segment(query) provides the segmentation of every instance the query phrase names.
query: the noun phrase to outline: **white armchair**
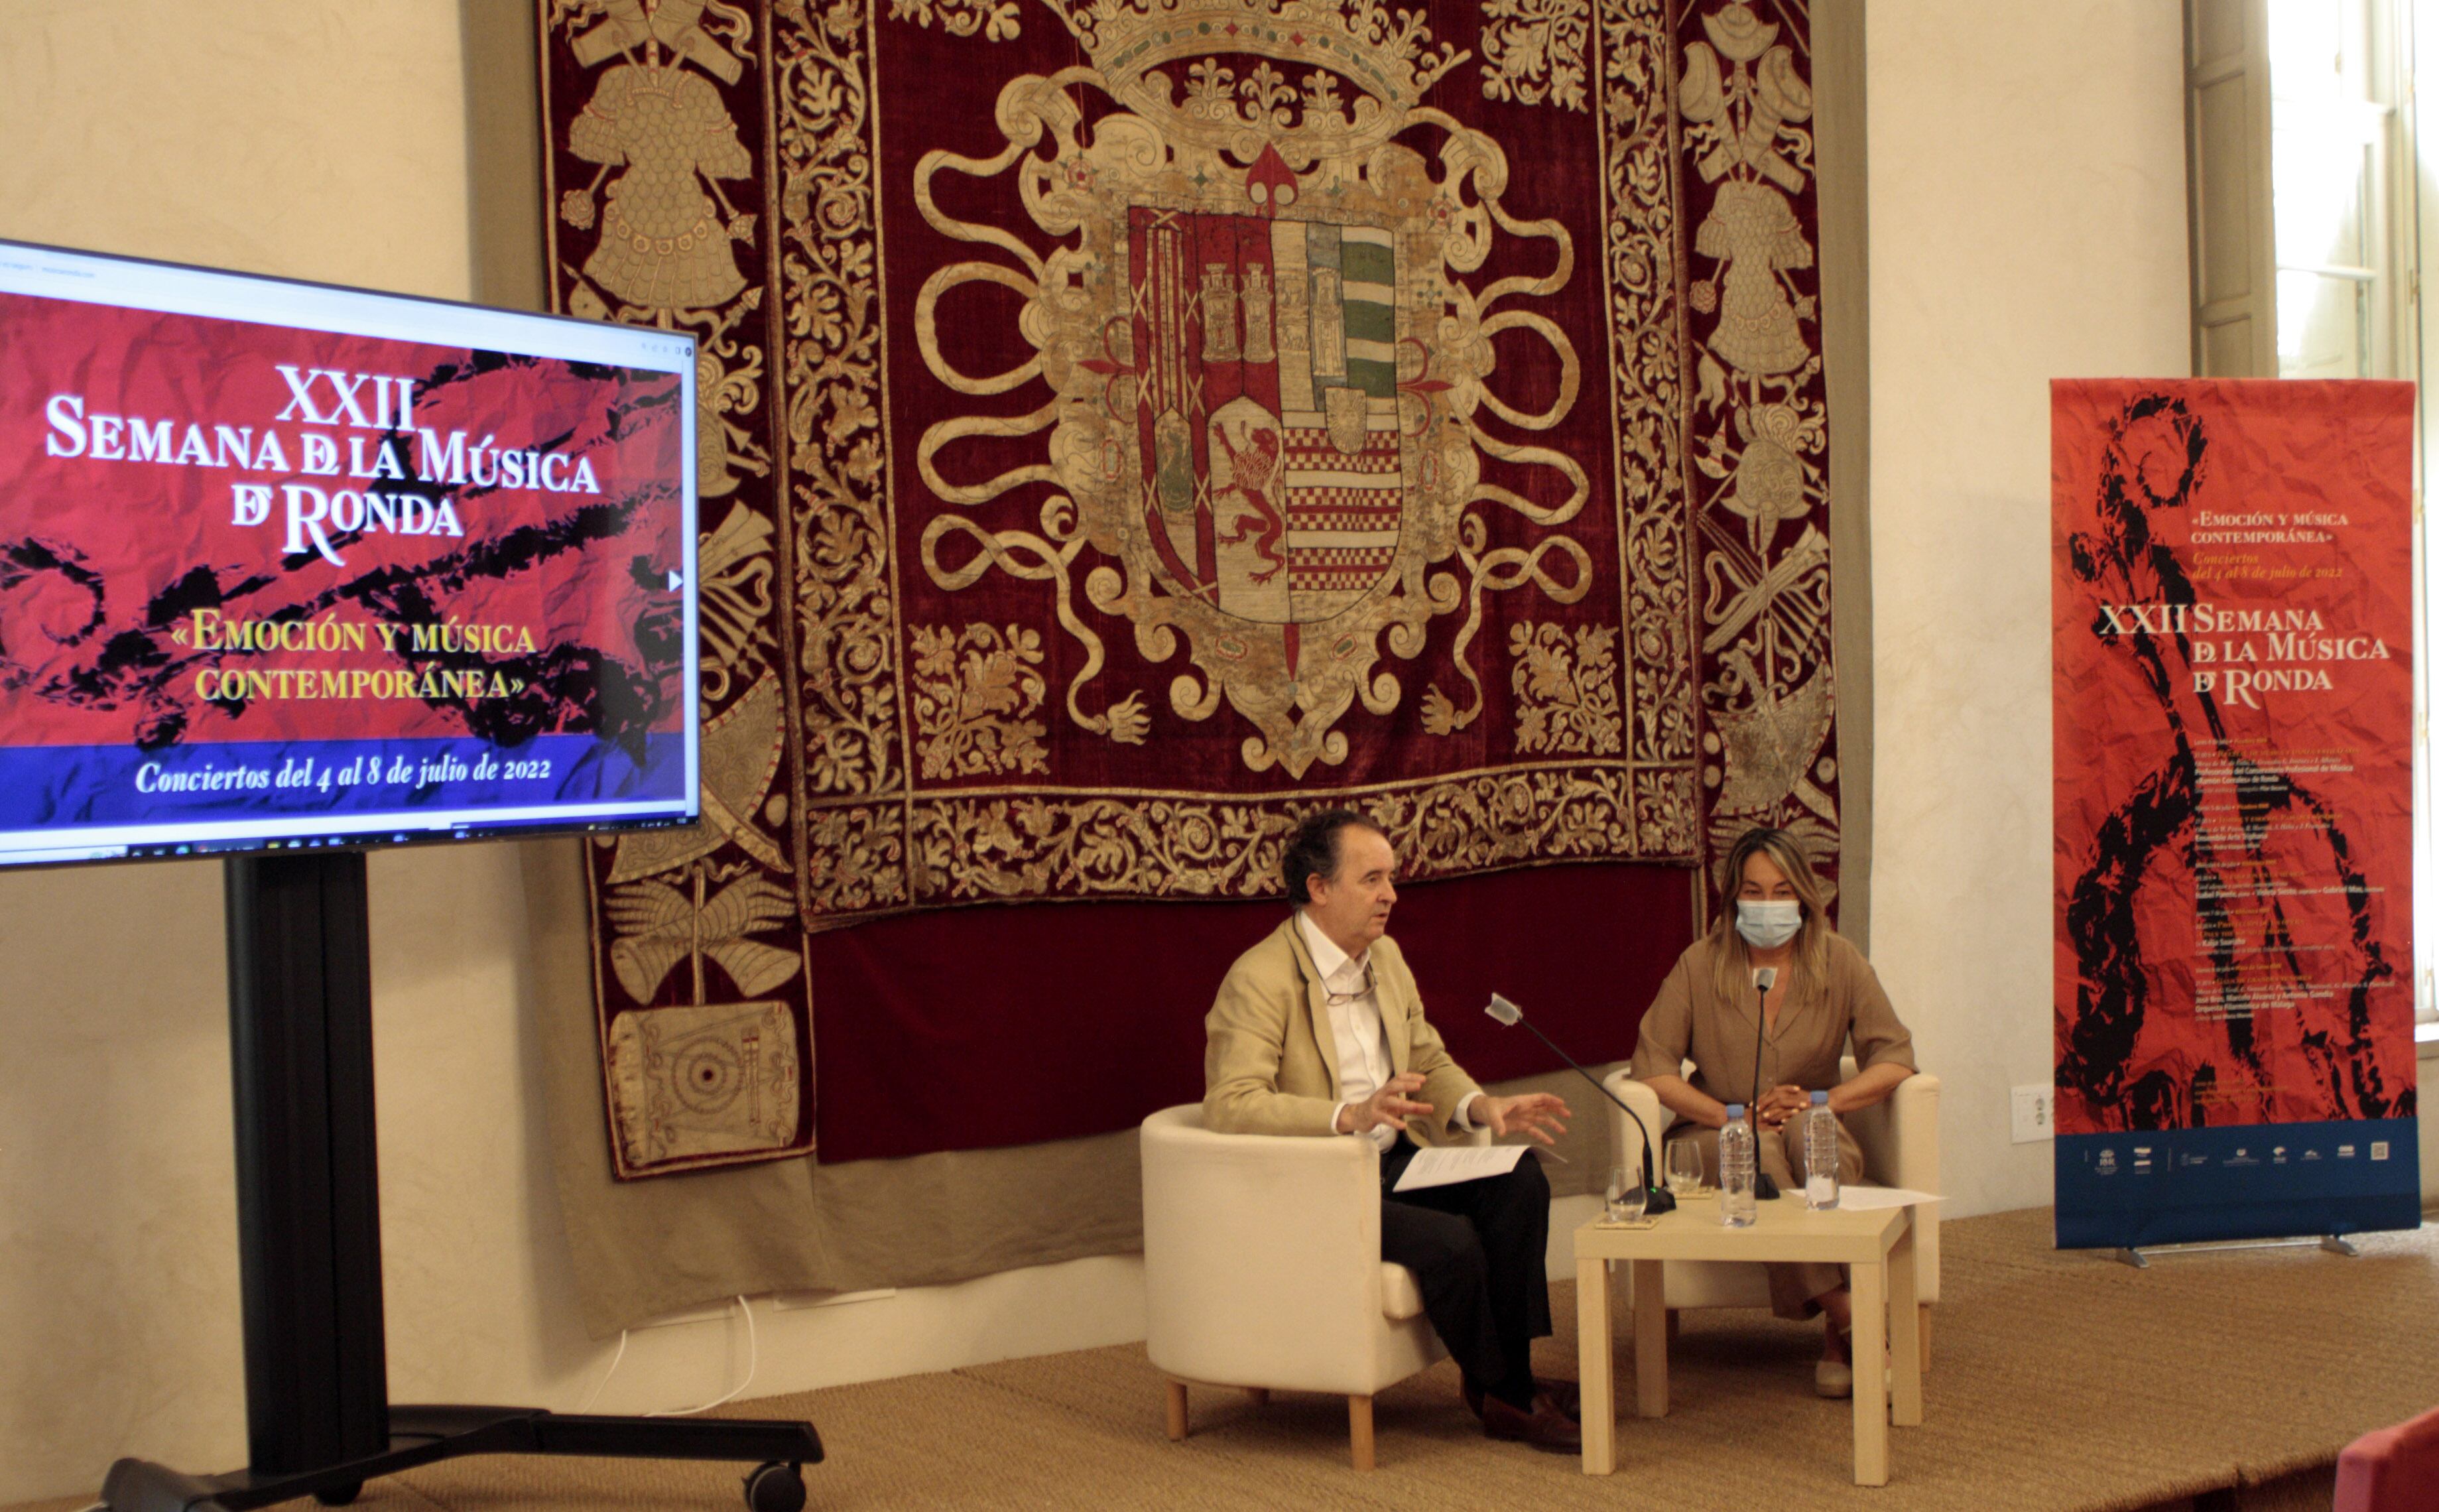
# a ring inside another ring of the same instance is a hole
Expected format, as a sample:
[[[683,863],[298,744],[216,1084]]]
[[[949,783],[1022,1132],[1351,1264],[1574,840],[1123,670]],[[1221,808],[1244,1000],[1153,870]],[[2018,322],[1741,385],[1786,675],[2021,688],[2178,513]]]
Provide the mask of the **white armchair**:
[[[1260,1403],[1271,1389],[1327,1393],[1347,1398],[1354,1468],[1374,1468],[1372,1396],[1445,1357],[1411,1272],[1380,1260],[1379,1156],[1368,1140],[1213,1134],[1199,1104],[1168,1108],[1144,1120],[1141,1143],[1148,1347],[1152,1364],[1167,1377],[1167,1432],[1173,1441],[1186,1436],[1188,1384],[1239,1387]]]
[[[1940,1082],[1936,1076],[1918,1073],[1903,1081],[1885,1102],[1847,1116],[1846,1120],[1863,1152],[1866,1179],[1877,1184],[1935,1193],[1940,1190],[1938,1115]],[[1696,1307],[1766,1307],[1771,1305],[1763,1268],[1754,1263],[1668,1261],[1665,1266],[1664,1281],[1672,1329],[1678,1310]],[[1931,1308],[1940,1296],[1939,1207],[1934,1203],[1915,1210],[1916,1272],[1923,1369],[1930,1369]],[[1673,1119],[1648,1087],[1621,1070],[1609,1076],[1603,1084],[1643,1118],[1657,1144]],[[1641,1160],[1641,1138],[1625,1115],[1611,1108],[1611,1163],[1634,1169]],[[1856,1075],[1855,1061],[1849,1057],[1841,1063],[1843,1078]],[[1654,1147],[1654,1180],[1663,1179],[1662,1154]]]

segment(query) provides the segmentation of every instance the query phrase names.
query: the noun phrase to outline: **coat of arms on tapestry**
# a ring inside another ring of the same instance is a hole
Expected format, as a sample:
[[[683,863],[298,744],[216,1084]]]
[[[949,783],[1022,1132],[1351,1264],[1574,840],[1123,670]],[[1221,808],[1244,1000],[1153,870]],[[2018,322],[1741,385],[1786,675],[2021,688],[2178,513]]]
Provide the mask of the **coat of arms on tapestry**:
[[[621,1175],[803,1151],[811,1140],[806,936],[883,914],[1024,898],[1251,898],[1273,891],[1278,840],[1302,810],[1344,802],[1379,820],[1417,879],[1584,859],[1699,863],[1724,834],[1759,821],[1799,827],[1833,861],[1837,812],[1807,23],[1801,4],[1499,0],[1409,9],[1380,0],[542,0],[554,286],[563,310],[689,330],[701,340],[705,823],[598,846],[591,863],[604,1044]]]

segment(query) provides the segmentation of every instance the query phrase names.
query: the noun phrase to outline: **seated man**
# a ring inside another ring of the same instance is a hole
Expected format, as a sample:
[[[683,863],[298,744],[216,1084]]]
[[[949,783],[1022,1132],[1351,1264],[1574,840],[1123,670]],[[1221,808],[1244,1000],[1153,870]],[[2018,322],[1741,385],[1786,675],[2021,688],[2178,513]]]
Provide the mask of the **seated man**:
[[[1453,1061],[1425,1016],[1415,982],[1385,928],[1394,900],[1395,854],[1385,835],[1356,813],[1339,809],[1308,818],[1290,839],[1282,867],[1294,913],[1232,965],[1207,1020],[1205,1126],[1218,1132],[1367,1138],[1380,1150],[1382,1258],[1415,1272],[1430,1322],[1462,1368],[1465,1396],[1491,1436],[1570,1453],[1580,1449],[1572,1389],[1534,1380],[1529,1341],[1552,1333],[1544,1270],[1550,1190],[1538,1162],[1527,1158],[1503,1176],[1397,1194],[1392,1189],[1422,1144],[1442,1144],[1455,1130],[1522,1131],[1548,1145],[1569,1111],[1548,1093],[1504,1098],[1485,1094]]]

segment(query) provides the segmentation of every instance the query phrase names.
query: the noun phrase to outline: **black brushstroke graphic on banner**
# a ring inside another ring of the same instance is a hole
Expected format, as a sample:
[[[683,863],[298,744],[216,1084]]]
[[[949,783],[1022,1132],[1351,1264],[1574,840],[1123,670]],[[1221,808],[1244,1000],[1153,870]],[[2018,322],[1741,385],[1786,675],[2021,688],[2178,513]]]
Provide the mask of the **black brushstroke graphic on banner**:
[[[2065,929],[2078,966],[2077,1012],[2056,1073],[2061,1091],[2080,1092],[2107,1127],[2147,1130],[2207,1126],[2213,1094],[2222,1080],[2260,1087],[2269,1070],[2255,1037],[2254,1008],[2239,971],[2234,903],[2266,915],[2276,958],[2300,980],[2306,969],[2264,846],[2273,818],[2308,814],[2310,830],[2326,847],[2326,877],[2341,890],[2359,969],[2346,988],[2347,1044],[2337,1044],[2324,1027],[2305,1034],[2302,1046],[2326,1105],[2317,1117],[2364,1119],[2412,1116],[2414,1091],[2391,1094],[2378,1066],[2351,1051],[2370,1037],[2370,989],[2395,974],[2373,931],[2368,886],[2348,834],[2325,801],[2287,774],[2266,769],[2231,742],[2215,695],[2194,687],[2192,641],[2182,631],[2161,636],[2143,623],[2128,631],[2102,613],[2091,626],[2100,642],[2130,652],[2168,727],[2173,751],[2098,827],[2091,859],[2070,891]],[[2075,533],[2070,544],[2071,571],[2105,602],[2191,607],[2199,597],[2185,564],[2152,530],[2155,516],[2186,509],[2205,474],[2208,442],[2200,422],[2181,400],[2154,393],[2129,401],[2110,428],[2096,504],[2101,531]],[[2151,1004],[2152,973],[2162,963],[2146,958],[2137,923],[2137,894],[2163,869],[2181,866],[2193,877],[2198,943],[2218,991],[2229,1048],[2247,1075],[2231,1077],[2204,1059],[2184,1086],[2157,1069],[2127,1084],[2127,1073]],[[2197,738],[2233,774],[2242,850],[2226,856],[2202,824]],[[2143,463],[2165,455],[2175,468],[2173,483],[2158,489]]]

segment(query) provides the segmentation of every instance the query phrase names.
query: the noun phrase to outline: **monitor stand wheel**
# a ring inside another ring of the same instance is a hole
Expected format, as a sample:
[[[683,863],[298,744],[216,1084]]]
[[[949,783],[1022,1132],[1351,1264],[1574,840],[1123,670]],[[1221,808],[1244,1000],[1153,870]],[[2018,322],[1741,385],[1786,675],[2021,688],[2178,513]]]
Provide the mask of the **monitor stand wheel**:
[[[744,1498],[750,1512],[801,1512],[807,1502],[807,1492],[799,1466],[792,1463],[770,1462],[758,1467],[744,1479]]]

